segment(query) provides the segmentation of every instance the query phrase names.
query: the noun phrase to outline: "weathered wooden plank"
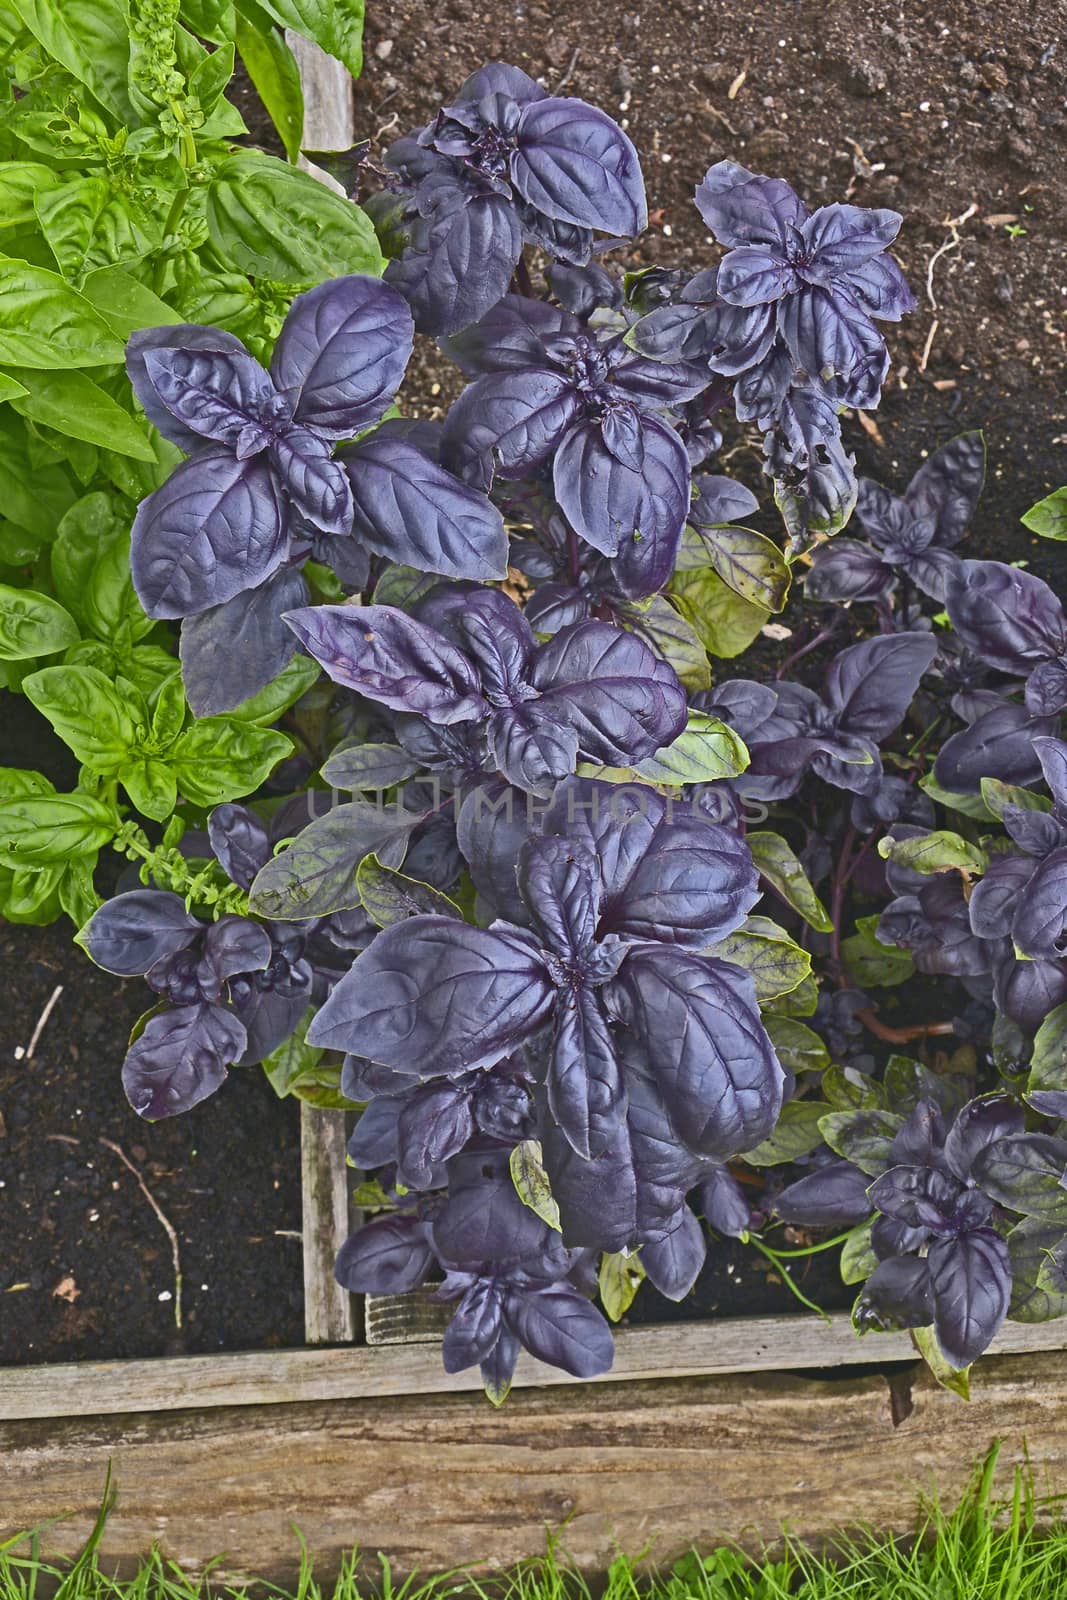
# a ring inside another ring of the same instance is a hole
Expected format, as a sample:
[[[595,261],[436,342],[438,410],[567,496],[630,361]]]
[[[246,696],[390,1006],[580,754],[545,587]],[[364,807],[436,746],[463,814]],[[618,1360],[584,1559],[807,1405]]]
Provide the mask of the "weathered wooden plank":
[[[309,1345],[352,1341],[356,1326],[351,1295],[337,1283],[333,1269],[338,1242],[348,1235],[349,1214],[345,1114],[339,1111],[323,1111],[301,1102],[302,1223],[305,1336]]]
[[[463,1392],[481,1388],[477,1369],[450,1375],[443,1370],[439,1348],[429,1345],[308,1349],[0,1369],[0,1421],[35,1418],[104,1416],[144,1410],[166,1411]],[[813,1316],[727,1320],[619,1330],[613,1369],[592,1386],[598,1390],[640,1380],[750,1372],[791,1371],[913,1359],[914,1352],[906,1334],[885,1334],[856,1339],[846,1316],[836,1316],[829,1327]],[[993,1354],[1052,1351],[1063,1347],[1066,1329],[1057,1323],[1027,1325],[1007,1323],[992,1345]],[[522,1355],[515,1375],[516,1388],[570,1386],[567,1375]]]
[[[101,1548],[106,1563],[129,1566],[154,1540],[191,1570],[225,1550],[224,1571],[291,1581],[298,1557],[290,1522],[300,1527],[326,1576],[344,1548],[383,1551],[401,1571],[449,1568],[473,1561],[495,1567],[544,1550],[545,1529],[566,1524],[565,1544],[582,1569],[602,1571],[619,1546],[636,1553],[649,1546],[657,1561],[727,1534],[747,1541],[776,1535],[784,1518],[798,1535],[817,1539],[862,1515],[890,1532],[911,1525],[916,1487],[928,1487],[932,1471],[945,1495],[956,1494],[973,1459],[1000,1437],[1006,1463],[1028,1454],[1043,1486],[1067,1488],[1067,1355],[985,1360],[976,1371],[970,1405],[920,1377],[913,1390],[911,1413],[894,1429],[886,1380],[874,1376],[830,1381],[767,1375],[621,1385],[594,1385],[515,1393],[500,1411],[471,1396],[365,1400],[103,1419],[12,1423],[0,1427],[0,1537],[48,1518],[65,1517],[45,1537],[51,1550],[72,1553],[88,1532],[110,1459],[120,1496]]]
[[[354,143],[354,112],[352,79],[346,68],[315,44],[290,30],[286,30],[286,40],[295,57],[300,73],[305,107],[303,146],[317,151],[348,150]]]

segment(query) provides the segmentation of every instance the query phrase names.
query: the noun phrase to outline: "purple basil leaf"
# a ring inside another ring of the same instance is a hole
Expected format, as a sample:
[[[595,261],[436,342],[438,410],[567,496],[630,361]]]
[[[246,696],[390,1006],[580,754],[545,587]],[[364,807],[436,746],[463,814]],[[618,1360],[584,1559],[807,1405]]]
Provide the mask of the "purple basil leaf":
[[[199,718],[231,711],[274,680],[297,652],[297,640],[283,620],[283,613],[306,605],[309,597],[307,585],[297,566],[281,569],[256,587],[242,592],[223,604],[184,618],[181,629],[180,652],[183,683],[191,711]]]
[[[567,375],[541,368],[490,373],[470,384],[448,412],[442,440],[443,462],[475,488],[487,488],[492,478],[494,459],[503,478],[521,477],[544,462],[557,448],[580,411],[580,399]]]
[[[546,349],[546,341],[578,337],[583,329],[577,319],[543,301],[509,293],[478,321],[458,334],[440,340],[442,351],[470,378],[492,372],[532,369],[554,364]]]
[[[801,230],[806,260],[804,269],[810,281],[828,285],[841,274],[860,269],[872,258],[885,251],[896,237],[903,220],[899,213],[886,209],[870,209],[835,203],[817,209],[804,223]]]
[[[141,502],[132,528],[130,564],[135,590],[146,612],[154,618],[185,617],[219,605],[264,582],[285,559],[288,547],[287,514],[270,468],[262,457],[241,461],[225,450],[206,450],[179,464],[164,485]]]
[[[1025,687],[1024,701],[1027,708],[1034,716],[1056,716],[1067,708],[1067,661],[1062,659],[1040,663],[1030,674]]]
[[[418,713],[444,725],[473,719],[485,711],[478,678],[467,659],[443,635],[390,606],[361,607],[326,605],[286,613],[286,620],[303,646],[320,662],[332,680],[394,709]]]
[[[932,547],[912,556],[901,565],[912,580],[923,592],[943,605],[947,584],[959,560],[953,552]]]
[[[944,1157],[950,1169],[960,1181],[967,1181],[978,1153],[1000,1139],[1023,1131],[1024,1120],[1022,1107],[1008,1095],[994,1094],[973,1100],[963,1107],[945,1138]]]
[[[491,62],[478,69],[464,81],[456,96],[457,103],[478,102],[491,97],[498,97],[505,102],[511,100],[521,104],[546,98],[546,91],[522,70],[506,63]]]
[[[1042,737],[1034,739],[1034,747],[1040,761],[1043,775],[1057,808],[1067,811],[1067,743],[1057,738]]]
[[[1013,920],[1035,868],[1034,861],[1027,857],[1001,855],[993,857],[985,874],[973,887],[968,906],[971,929],[982,940],[1010,938]]]
[[[630,140],[607,114],[577,99],[548,97],[527,104],[518,122],[517,144],[510,161],[511,179],[516,189],[530,205],[547,217],[612,234],[633,237],[647,226],[645,192],[637,154]]]
[[[596,937],[600,908],[600,880],[597,862],[591,852],[583,845],[570,840],[551,837],[528,840],[520,850],[518,864],[519,888],[531,919],[553,952],[566,960],[577,961],[590,950]]]
[[[885,597],[894,586],[894,571],[874,548],[851,539],[839,537],[816,548],[805,582],[805,595],[812,600],[835,602],[876,600]]]
[[[794,1182],[782,1191],[775,1204],[775,1212],[783,1221],[803,1226],[850,1226],[868,1219],[874,1207],[866,1194],[871,1180],[849,1161],[832,1161]]]
[[[994,1000],[997,1007],[1028,1033],[1034,1033],[1052,1010],[1067,999],[1067,969],[1062,961],[1017,960],[1009,950],[1003,959],[993,964]]]
[[[790,186],[782,180],[755,175],[733,162],[723,161],[710,168],[696,191],[696,203],[702,217],[720,243],[734,248],[746,245],[784,246],[793,228],[800,228],[807,216],[806,209]]]
[[[644,581],[661,572],[660,586],[669,575],[689,505],[689,464],[686,449],[673,428],[656,418],[643,415],[638,419],[642,466],[636,468],[628,465],[610,450],[602,423],[590,419],[570,430],[557,451],[552,471],[556,498],[570,524],[597,550],[613,556],[636,535],[650,542],[653,553],[645,560],[632,554],[629,561],[635,569],[631,582],[641,573]]]
[[[1008,1245],[992,1229],[981,1227],[952,1239],[936,1240],[930,1247],[928,1261],[936,1337],[943,1354],[957,1368],[965,1368],[983,1354],[1005,1318],[1011,1296],[1012,1276]]]
[[[933,1305],[928,1265],[925,1259],[910,1255],[894,1255],[882,1261],[865,1283],[856,1303],[854,1317],[857,1327],[862,1331],[872,1328],[882,1331],[894,1328],[926,1327],[933,1319]]]
[[[412,349],[414,330],[411,313],[401,294],[389,285],[367,275],[351,275],[323,283],[294,299],[273,352],[271,373],[278,389],[290,400],[297,422],[313,427],[332,439],[351,438],[381,418],[400,384]]]
[[[869,1194],[871,1202],[879,1211],[909,1227],[923,1227],[946,1232],[954,1213],[960,1190],[958,1181],[933,1168],[906,1166],[895,1166],[884,1173],[871,1184]]]
[[[159,961],[186,948],[204,932],[204,925],[189,914],[181,897],[169,891],[138,889],[119,895],[107,901],[95,912],[78,937],[91,960],[106,971],[124,977],[144,975]]]
[[[289,420],[267,372],[246,350],[228,352],[186,347],[176,340],[176,346],[144,348],[141,358],[145,375],[154,393],[181,426],[195,437],[198,448],[206,440],[224,444],[243,458],[265,449],[276,426]]]
[[[225,998],[225,982],[238,974],[264,971],[271,962],[273,952],[270,938],[263,926],[239,915],[226,914],[207,928],[197,975],[203,995],[215,1002]]]
[[[900,268],[890,255],[886,254],[870,259],[861,266],[842,274],[843,280],[860,304],[873,319],[897,321],[915,308],[916,300]]]
[[[1051,588],[1032,573],[994,561],[964,561],[951,574],[946,591],[946,606],[954,630],[963,643],[989,665],[1007,673],[1025,673],[1041,662],[1063,655],[1067,649],[1067,624],[1061,603]]]
[[[934,542],[942,548],[949,549],[959,542],[973,514],[982,490],[985,468],[985,448],[982,431],[976,430],[956,436],[933,454],[917,471],[904,495],[906,503],[914,518],[932,518],[935,524]]]
[[[433,1232],[437,1253],[447,1268],[494,1275],[516,1267],[528,1275],[537,1267],[546,1268],[549,1279],[565,1275],[570,1257],[559,1242],[559,1238],[517,1195],[509,1168],[510,1152],[480,1144],[453,1159],[449,1165],[449,1192],[446,1204],[435,1216]]]
[[[291,1037],[304,1016],[310,1002],[311,970],[307,968],[307,987],[301,992],[288,996],[275,990],[253,991],[247,1002],[233,1003],[247,1032],[247,1043],[243,1053],[235,1065],[246,1066],[259,1064]]]
[[[796,365],[810,374],[836,403],[869,410],[878,405],[882,383],[889,368],[889,354],[881,335],[863,309],[842,285],[835,285],[833,291],[817,286],[805,287],[782,302],[778,313],[779,327]]]
[[[411,442],[384,434],[372,436],[346,449],[341,457],[350,479],[354,505],[354,532],[369,548],[391,560],[448,577],[485,580],[503,577],[507,566],[507,539],[501,515],[482,495],[440,467]]]
[[[611,1031],[591,987],[583,986],[566,993],[557,1004],[548,1077],[548,1099],[553,1118],[577,1154],[585,1159],[594,1159],[606,1151],[623,1117],[627,1100]]]
[[[504,1315],[508,1326],[524,1347],[538,1359],[578,1377],[592,1377],[608,1370],[613,1362],[614,1345],[610,1329],[601,1312],[574,1289],[559,1285],[537,1290],[509,1289],[506,1295]]]
[[[179,420],[157,392],[146,368],[146,356],[154,350],[179,348],[185,353],[202,352],[209,358],[216,355],[229,359],[252,360],[241,341],[233,335],[217,328],[194,324],[181,324],[138,330],[131,335],[126,348],[126,370],[138,399],[150,423],[187,453],[203,447],[203,436]]]
[[[587,621],[561,631],[538,651],[529,680],[541,696],[538,706],[575,732],[579,747],[588,760],[612,766],[633,764],[672,742],[685,727],[687,712],[685,694],[672,670],[635,635],[597,621]]]
[[[446,1081],[428,1085],[406,1100],[399,1114],[398,1131],[400,1163],[405,1182],[414,1187],[428,1187],[434,1170],[462,1150],[475,1131],[469,1094]]]
[[[342,465],[333,459],[331,443],[309,429],[295,425],[271,443],[269,458],[296,510],[316,528],[327,534],[346,535],[352,530],[353,506],[351,487]]]
[[[755,514],[759,509],[759,501],[746,486],[726,476],[703,474],[693,479],[693,487],[696,492],[686,520],[694,526],[721,526]]]
[[[522,790],[494,780],[469,790],[463,800],[457,821],[457,835],[460,849],[468,865],[476,889],[497,915],[522,924],[528,914],[518,890],[516,870],[520,848],[527,839],[538,831],[540,816],[530,795]]]
[[[547,973],[531,949],[509,934],[477,929],[444,917],[416,916],[382,930],[335,987],[309,1028],[309,1043],[362,1053],[385,1065],[401,1068],[415,1061],[424,1077],[492,1065],[532,1034],[549,1014],[552,992]]]
[[[648,1073],[654,1076],[679,1135],[691,1149],[719,1160],[755,1146],[770,1133],[780,1110],[784,1080],[781,1068],[760,1020],[751,979],[726,963],[676,950],[640,945],[631,952],[617,977],[605,991],[610,1009],[640,1039]]]
[[[399,260],[389,263],[385,281],[408,299],[419,331],[434,335],[454,333],[476,321],[504,296],[523,248],[523,228],[512,201],[496,194],[475,194],[467,198],[456,194],[456,202],[419,221],[413,230],[411,246]]]
[[[1061,1182],[1067,1162],[1067,1142],[1045,1134],[1023,1133],[1002,1138],[978,1151],[972,1165],[973,1180],[994,1202],[1026,1215],[1067,1216],[1067,1196]]]
[[[489,724],[488,732],[493,761],[507,780],[522,789],[541,795],[550,795],[555,782],[573,771],[578,751],[578,736],[547,709],[534,702],[494,712]]]
[[[608,1147],[594,1159],[584,1159],[548,1117],[542,1135],[545,1168],[549,1174],[553,1196],[559,1206],[563,1240],[567,1247],[616,1251],[629,1248],[636,1240],[638,1181],[626,1122],[620,1123]]]
[[[446,1372],[455,1373],[488,1359],[498,1342],[502,1327],[503,1309],[503,1288],[494,1279],[477,1279],[458,1305],[445,1333],[442,1348],[442,1358]]]
[[[741,1186],[724,1165],[712,1169],[702,1182],[699,1193],[701,1210],[706,1221],[715,1231],[730,1237],[739,1237],[751,1229],[751,1209]]]
[[[669,1299],[680,1302],[693,1287],[706,1258],[706,1241],[701,1225],[688,1206],[682,1205],[677,1213],[675,1222],[671,1229],[660,1237],[646,1242],[642,1246],[640,1259],[654,1288]]]
[[[1067,839],[1063,822],[1053,814],[1005,803],[1002,812],[1002,820],[1006,830],[1015,845],[1029,856],[1042,860],[1063,846]]]
[[[1057,725],[1056,719],[1032,717],[1025,707],[1005,702],[980,716],[971,726],[951,736],[939,751],[934,764],[934,779],[947,791],[957,793],[979,793],[981,777],[996,777],[1005,782],[1021,785],[1031,784],[1041,776],[1035,734],[1053,734]]]
[[[215,808],[208,817],[208,834],[212,850],[231,881],[247,890],[257,874],[270,858],[273,852],[268,831],[259,818],[244,805],[225,803]]]
[[[246,1029],[233,1013],[218,1005],[198,1004],[169,1009],[150,1017],[143,1031],[129,1049],[122,1068],[122,1083],[130,1104],[139,1115],[152,1122],[188,1110],[218,1090],[227,1076],[227,1068],[240,1059],[246,1047]]]
[[[904,718],[925,671],[930,667],[937,650],[936,642],[929,634],[901,633],[863,641],[847,648],[836,657],[827,675],[826,700],[836,713],[839,727],[845,732],[877,739],[885,738]]]
[[[1056,961],[1067,952],[1064,934],[1067,929],[1067,848],[1059,848],[1038,865],[1026,887],[1025,894],[1018,906],[1012,926],[1015,945],[1022,954],[1033,959]]]
[[[408,1292],[422,1283],[434,1264],[434,1256],[427,1239],[424,1225],[415,1217],[402,1215],[377,1217],[348,1238],[338,1253],[334,1273],[340,1285],[353,1293],[390,1295]]]

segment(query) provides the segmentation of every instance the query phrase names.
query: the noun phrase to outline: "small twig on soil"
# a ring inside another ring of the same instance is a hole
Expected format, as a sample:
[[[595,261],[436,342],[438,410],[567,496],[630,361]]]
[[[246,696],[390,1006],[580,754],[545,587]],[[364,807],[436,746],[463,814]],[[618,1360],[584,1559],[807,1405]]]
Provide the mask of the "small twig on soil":
[[[63,992],[63,985],[57,985],[53,990],[38,1019],[28,1046],[25,1050],[20,1046],[15,1047],[14,1056],[16,1060],[29,1060],[33,1057],[34,1051],[51,1014]]]
[[[931,323],[921,356],[917,365],[917,371],[922,374],[926,371],[935,338],[939,328],[939,319],[935,316]]]
[[[303,1240],[303,1233],[299,1230],[277,1229],[273,1231],[275,1237],[281,1237]]]
[[[102,1136],[99,1142],[116,1154],[133,1176],[168,1237],[170,1242],[174,1274],[174,1312],[176,1329],[181,1329],[181,1301],[182,1279],[178,1234],[149,1189],[141,1173],[118,1144]]]
[[[577,46],[573,52],[568,66],[564,74],[557,84],[553,92],[558,95],[562,89],[570,80],[575,70],[580,54],[580,50]]]

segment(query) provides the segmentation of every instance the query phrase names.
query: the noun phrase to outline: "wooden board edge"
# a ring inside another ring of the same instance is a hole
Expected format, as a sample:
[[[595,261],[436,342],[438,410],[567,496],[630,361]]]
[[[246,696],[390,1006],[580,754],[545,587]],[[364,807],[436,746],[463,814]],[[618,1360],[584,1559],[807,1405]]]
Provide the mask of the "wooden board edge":
[[[0,1422],[37,1418],[61,1418],[294,1403],[339,1399],[375,1399],[479,1391],[478,1369],[447,1375],[436,1344],[383,1346],[344,1346],[0,1369]],[[849,1366],[873,1366],[917,1358],[907,1334],[855,1336],[847,1316],[836,1315],[828,1326],[811,1317],[735,1319],[619,1330],[613,1370],[587,1383],[617,1383],[750,1373],[793,1372]],[[1006,1324],[991,1347],[991,1355],[1021,1354],[1067,1350],[1067,1324]],[[515,1387],[551,1387],[575,1383],[573,1377],[523,1355],[516,1370]]]

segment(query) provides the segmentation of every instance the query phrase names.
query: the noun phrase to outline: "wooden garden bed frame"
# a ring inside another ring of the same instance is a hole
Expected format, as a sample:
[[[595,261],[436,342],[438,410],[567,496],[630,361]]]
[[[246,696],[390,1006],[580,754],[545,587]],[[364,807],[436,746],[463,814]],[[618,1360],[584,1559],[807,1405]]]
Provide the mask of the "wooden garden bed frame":
[[[603,1570],[620,1548],[661,1560],[726,1535],[753,1543],[777,1537],[784,1521],[800,1536],[818,1539],[861,1517],[900,1533],[912,1525],[916,1492],[933,1471],[945,1494],[961,1488],[973,1460],[1000,1436],[1006,1462],[1028,1457],[1052,1488],[1067,1488],[1067,1333],[1058,1324],[1006,1325],[975,1374],[970,1405],[933,1384],[904,1334],[856,1339],[847,1316],[735,1319],[618,1331],[612,1372],[582,1385],[524,1355],[517,1366],[514,1394],[499,1412],[485,1403],[477,1371],[447,1375],[432,1331],[413,1334],[417,1342],[356,1344],[357,1306],[332,1277],[333,1255],[350,1224],[343,1115],[301,1109],[306,1349],[0,1369],[0,1539],[56,1518],[43,1540],[50,1554],[75,1554],[91,1530],[110,1462],[119,1494],[100,1549],[106,1562],[129,1571],[154,1543],[194,1574],[224,1551],[216,1578],[290,1580],[299,1566],[295,1523],[328,1570],[352,1546],[385,1553],[398,1570],[443,1571],[478,1561],[484,1571],[544,1551],[545,1529],[566,1525],[566,1549],[585,1570]],[[342,150],[355,142],[351,84],[343,68],[302,39],[290,36],[305,86],[307,147]],[[858,1368],[913,1362],[887,1375],[805,1378],[804,1369]]]

